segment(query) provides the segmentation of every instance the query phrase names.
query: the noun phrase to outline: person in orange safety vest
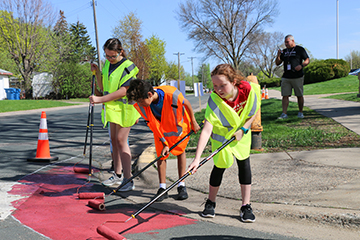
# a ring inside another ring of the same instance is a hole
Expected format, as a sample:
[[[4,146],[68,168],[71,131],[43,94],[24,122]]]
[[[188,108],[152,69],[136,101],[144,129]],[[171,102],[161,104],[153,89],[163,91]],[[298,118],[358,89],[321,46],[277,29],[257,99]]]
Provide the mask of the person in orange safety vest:
[[[158,191],[155,197],[165,191],[166,187],[166,158],[168,157],[170,148],[183,137],[189,133],[192,129],[195,133],[199,131],[200,127],[196,121],[193,110],[189,101],[184,98],[183,94],[174,87],[170,86],[160,86],[154,88],[149,82],[138,79],[134,79],[130,83],[127,93],[127,98],[131,101],[136,101],[134,106],[145,120],[148,126],[152,131],[154,135],[154,139],[157,156],[164,156],[157,161],[159,181],[160,183]],[[180,179],[186,172],[186,158],[185,149],[190,138],[187,138],[170,152],[178,158],[178,173]],[[179,183],[177,190],[178,190],[177,200],[183,200],[188,198],[184,181]],[[168,197],[167,192],[156,201],[162,201]]]

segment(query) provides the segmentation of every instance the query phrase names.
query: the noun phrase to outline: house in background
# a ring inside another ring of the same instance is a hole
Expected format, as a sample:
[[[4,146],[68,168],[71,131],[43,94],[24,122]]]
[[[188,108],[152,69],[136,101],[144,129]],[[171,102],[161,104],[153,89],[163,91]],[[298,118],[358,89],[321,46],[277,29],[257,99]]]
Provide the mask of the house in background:
[[[10,72],[2,69],[0,69],[0,100],[4,100],[7,97],[5,89],[8,88],[9,88],[9,77],[13,75],[14,74]]]

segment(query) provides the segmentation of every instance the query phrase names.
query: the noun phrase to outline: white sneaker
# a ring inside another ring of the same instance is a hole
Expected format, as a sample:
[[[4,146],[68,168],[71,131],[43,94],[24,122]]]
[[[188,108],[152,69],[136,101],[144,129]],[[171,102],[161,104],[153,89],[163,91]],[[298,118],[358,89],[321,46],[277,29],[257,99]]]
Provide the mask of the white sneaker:
[[[302,112],[298,112],[298,116],[297,117],[302,119],[303,117],[304,119],[304,116]]]
[[[279,119],[287,119],[288,117],[288,115],[284,113],[283,112],[280,116],[280,117],[277,118]]]
[[[116,184],[120,185],[122,182],[122,178],[119,178],[114,171],[113,174],[109,179],[102,182],[103,185],[106,186],[111,186],[115,184]]]
[[[133,180],[129,182],[119,189],[116,191],[123,192],[130,191],[135,189],[135,186]],[[124,177],[123,182],[127,181],[126,177],[125,179]]]

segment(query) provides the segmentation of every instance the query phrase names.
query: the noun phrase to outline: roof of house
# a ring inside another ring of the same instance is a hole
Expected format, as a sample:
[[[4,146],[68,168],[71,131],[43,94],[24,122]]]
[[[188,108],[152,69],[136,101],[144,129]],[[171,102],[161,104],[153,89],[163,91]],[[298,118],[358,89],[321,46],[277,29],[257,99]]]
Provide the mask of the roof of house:
[[[14,74],[10,72],[2,69],[0,69],[0,75],[12,75]]]

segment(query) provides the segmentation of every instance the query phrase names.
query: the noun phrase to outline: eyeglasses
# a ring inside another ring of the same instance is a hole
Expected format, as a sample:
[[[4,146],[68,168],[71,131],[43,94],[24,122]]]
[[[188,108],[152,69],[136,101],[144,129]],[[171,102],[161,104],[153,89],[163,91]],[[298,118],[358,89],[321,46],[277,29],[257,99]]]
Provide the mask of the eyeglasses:
[[[121,54],[119,53],[115,56],[109,56],[105,54],[104,55],[105,58],[110,59],[115,59]]]

